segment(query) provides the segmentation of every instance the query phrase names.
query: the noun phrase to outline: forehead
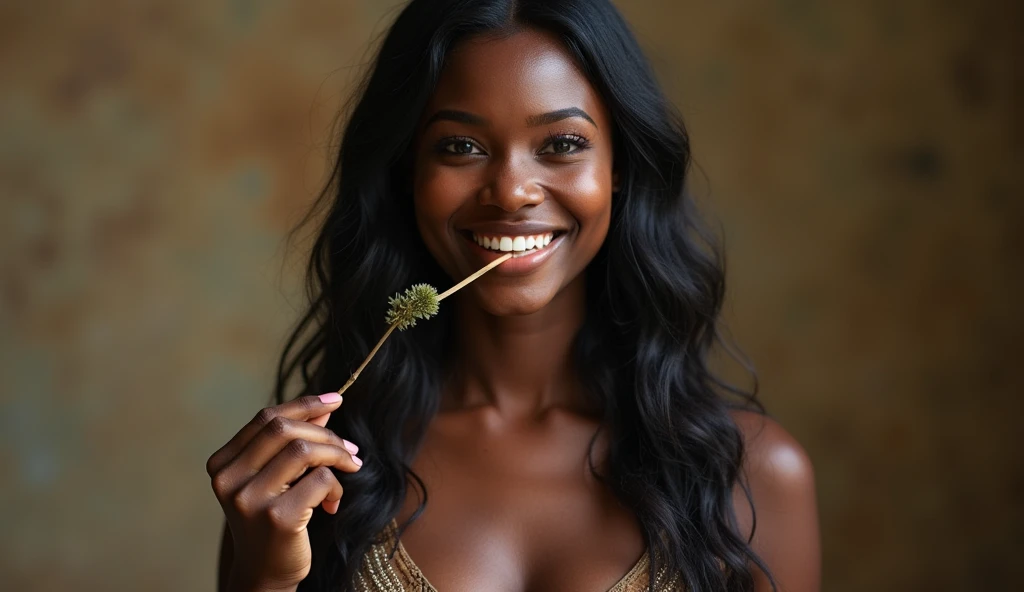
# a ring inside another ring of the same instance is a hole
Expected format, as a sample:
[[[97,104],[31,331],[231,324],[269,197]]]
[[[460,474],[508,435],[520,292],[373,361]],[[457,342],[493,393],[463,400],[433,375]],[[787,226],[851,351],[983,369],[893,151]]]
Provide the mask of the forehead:
[[[462,41],[449,56],[428,109],[464,109],[491,119],[500,119],[504,116],[541,113],[573,106],[582,108],[593,116],[599,125],[605,117],[601,98],[583,74],[573,58],[556,37],[545,32],[528,29],[507,36],[481,36]]]

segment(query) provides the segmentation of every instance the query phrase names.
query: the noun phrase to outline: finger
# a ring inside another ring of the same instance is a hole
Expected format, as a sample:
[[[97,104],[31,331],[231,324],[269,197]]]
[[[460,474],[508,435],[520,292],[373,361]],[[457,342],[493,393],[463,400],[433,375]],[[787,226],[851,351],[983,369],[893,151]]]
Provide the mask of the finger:
[[[207,463],[207,471],[211,478],[216,474],[238,455],[263,427],[270,423],[274,418],[279,417],[302,421],[321,416],[337,409],[342,401],[342,396],[335,392],[315,396],[305,396],[276,406],[264,408],[232,438],[229,442],[210,457]]]
[[[328,413],[323,415],[309,420],[308,422],[321,427],[325,427],[330,417],[330,413]]]
[[[333,467],[346,472],[357,472],[363,462],[343,448],[327,444],[315,443],[303,440],[293,440],[258,473],[246,487],[246,496],[254,496],[259,499],[284,494],[309,468],[326,467]]]
[[[253,478],[269,463],[292,443],[298,441],[327,445],[346,450],[349,454],[355,454],[360,449],[355,444],[343,439],[331,430],[305,421],[292,420],[279,416],[266,425],[252,440],[248,446],[227,466],[215,478],[222,483],[225,495],[240,488]]]
[[[325,499],[321,504],[324,511],[330,514],[336,514],[340,505],[340,500],[332,501]]]
[[[336,512],[343,493],[343,488],[337,479],[327,467],[319,467],[308,474],[299,481],[287,492],[275,501],[284,515],[289,516],[291,520],[304,526],[312,516],[312,509],[321,504],[332,514]]]

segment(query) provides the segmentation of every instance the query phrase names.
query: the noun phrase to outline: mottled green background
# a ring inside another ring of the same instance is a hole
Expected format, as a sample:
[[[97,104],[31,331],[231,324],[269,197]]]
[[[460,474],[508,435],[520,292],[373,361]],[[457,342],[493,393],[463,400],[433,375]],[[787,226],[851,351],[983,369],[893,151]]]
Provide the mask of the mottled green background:
[[[393,2],[361,0],[130,2],[0,1],[0,587],[9,590],[212,590],[221,514],[204,471],[205,459],[267,401],[276,354],[302,302],[297,284],[302,250],[289,254],[281,240],[322,183],[335,114],[368,57],[367,44],[386,27]],[[769,0],[755,3],[621,0],[624,10],[692,130],[696,188],[718,215],[727,239],[731,280],[728,325],[760,371],[763,401],[807,448],[817,468],[827,590],[1003,590],[1024,578],[1020,420],[1024,229],[1022,11],[1019,2]]]

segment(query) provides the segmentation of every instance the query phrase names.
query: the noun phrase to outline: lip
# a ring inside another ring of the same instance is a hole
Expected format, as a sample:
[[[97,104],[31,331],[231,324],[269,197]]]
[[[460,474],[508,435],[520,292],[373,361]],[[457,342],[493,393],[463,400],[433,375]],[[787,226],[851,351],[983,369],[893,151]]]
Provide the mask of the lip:
[[[490,236],[524,236],[551,233],[566,233],[568,229],[564,227],[538,222],[488,222],[461,227],[460,232],[468,232]]]
[[[532,225],[528,228],[524,225],[518,228],[526,234],[546,232],[556,232],[557,234],[546,247],[532,254],[514,257],[502,263],[489,273],[509,276],[519,276],[531,273],[552,257],[555,251],[562,245],[563,240],[570,233],[536,225]],[[459,233],[459,235],[466,243],[472,258],[477,260],[480,268],[506,254],[505,252],[493,251],[480,246],[466,233]],[[481,233],[490,232],[482,229]]]

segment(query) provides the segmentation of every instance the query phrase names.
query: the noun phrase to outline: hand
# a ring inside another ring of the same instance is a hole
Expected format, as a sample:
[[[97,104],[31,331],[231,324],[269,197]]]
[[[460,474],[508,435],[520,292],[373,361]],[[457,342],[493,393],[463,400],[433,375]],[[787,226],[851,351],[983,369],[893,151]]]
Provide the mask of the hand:
[[[342,397],[335,392],[319,396],[307,396],[276,406],[263,409],[224,446],[209,458],[207,468],[215,494],[225,513],[233,541],[234,561],[231,571],[231,582],[238,587],[285,589],[296,585],[308,575],[311,565],[311,550],[306,527],[318,504],[331,514],[337,513],[343,489],[330,467],[349,472],[358,471],[363,462],[355,454],[359,448],[324,427],[332,412],[339,408]]]

